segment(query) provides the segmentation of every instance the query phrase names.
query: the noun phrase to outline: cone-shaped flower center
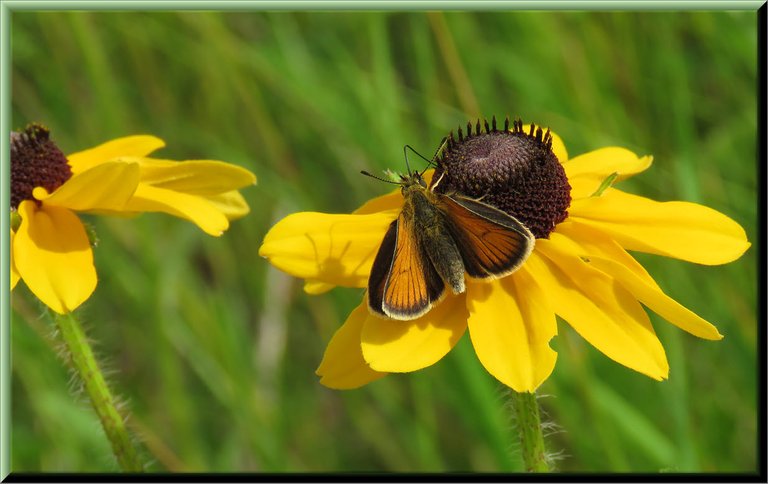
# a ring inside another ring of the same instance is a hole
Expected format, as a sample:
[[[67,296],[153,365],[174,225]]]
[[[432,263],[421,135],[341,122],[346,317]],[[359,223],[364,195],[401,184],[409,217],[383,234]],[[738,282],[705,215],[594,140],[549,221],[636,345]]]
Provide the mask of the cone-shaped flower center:
[[[441,180],[434,189],[441,193],[459,193],[474,198],[507,212],[528,227],[536,238],[547,238],[556,225],[566,219],[571,200],[569,183],[563,168],[551,148],[551,135],[532,125],[528,133],[524,132],[522,122],[518,120],[513,123],[510,131],[508,118],[502,131],[497,129],[495,116],[490,127],[486,120],[483,133],[479,119],[474,129],[468,122],[466,135],[458,128],[458,141],[451,133],[439,158],[433,181]]]
[[[11,132],[11,193],[10,208],[14,211],[22,201],[33,199],[32,192],[35,187],[43,187],[50,193],[54,191],[72,176],[72,172],[65,156],[50,138],[48,129],[38,124],[30,124],[22,132]]]

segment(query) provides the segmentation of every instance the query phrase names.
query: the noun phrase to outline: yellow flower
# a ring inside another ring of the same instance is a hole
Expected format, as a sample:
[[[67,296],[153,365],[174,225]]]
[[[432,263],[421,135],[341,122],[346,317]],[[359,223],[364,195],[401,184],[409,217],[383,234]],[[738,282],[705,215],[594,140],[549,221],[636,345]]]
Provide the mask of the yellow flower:
[[[518,392],[533,391],[553,372],[557,353],[548,345],[557,332],[555,314],[567,322],[587,341],[613,360],[659,381],[668,377],[668,362],[643,305],[680,328],[700,338],[715,340],[723,338],[715,327],[667,296],[627,250],[646,252],[708,265],[728,263],[740,257],[750,245],[741,226],[725,215],[701,205],[680,201],[660,202],[621,191],[609,185],[646,170],[653,160],[617,147],[607,147],[569,159],[561,138],[516,123],[513,131],[518,141],[536,152],[526,169],[540,170],[547,151],[556,169],[546,168],[560,177],[553,187],[535,185],[551,176],[543,172],[524,178],[528,185],[512,187],[512,197],[495,197],[495,192],[481,191],[472,195],[505,210],[504,203],[517,204],[510,212],[529,227],[536,237],[534,250],[520,269],[507,277],[489,282],[467,279],[465,293],[448,296],[424,316],[412,321],[391,320],[371,315],[365,298],[331,339],[317,373],[325,386],[342,389],[356,388],[392,372],[410,372],[432,365],[446,355],[468,329],[478,359],[495,378]],[[403,200],[399,190],[371,200],[351,214],[295,213],[278,222],[265,237],[260,253],[279,269],[306,280],[305,291],[315,295],[336,286],[366,288],[373,261],[388,226],[398,216]],[[458,173],[470,165],[474,155],[464,153],[455,166],[444,162],[437,167],[454,176],[454,187],[476,183],[478,172]],[[507,130],[498,131],[493,130],[468,127],[467,140],[511,133]],[[508,153],[497,146],[481,155],[480,166]],[[455,153],[469,143],[449,142]],[[556,204],[538,204],[544,193]]]
[[[247,214],[250,208],[236,189],[255,183],[255,176],[245,169],[218,161],[198,160],[181,162],[149,158],[149,154],[164,146],[164,142],[155,136],[139,135],[115,139],[88,150],[65,156],[50,139],[48,129],[38,125],[30,125],[22,132],[11,134],[11,205],[12,225],[10,237],[11,251],[11,289],[22,279],[43,303],[58,313],[72,312],[89,297],[96,287],[97,279],[89,237],[76,212],[108,214],[134,214],[142,212],[163,212],[192,221],[208,234],[218,236],[229,227],[229,221]]]

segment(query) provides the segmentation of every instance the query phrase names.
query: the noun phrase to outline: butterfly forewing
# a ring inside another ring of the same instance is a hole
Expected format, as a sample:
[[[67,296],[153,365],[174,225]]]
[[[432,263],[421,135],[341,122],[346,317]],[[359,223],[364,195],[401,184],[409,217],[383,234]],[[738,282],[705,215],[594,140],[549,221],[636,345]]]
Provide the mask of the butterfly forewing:
[[[461,254],[467,274],[475,278],[495,278],[504,276],[513,272],[526,260],[533,248],[535,239],[529,230],[515,218],[502,211],[484,203],[457,195],[451,196],[440,196],[439,208],[445,215],[445,220]]]
[[[369,307],[378,314],[401,320],[415,319],[426,313],[430,308],[444,293],[445,285],[430,262],[413,231],[413,226],[402,213],[390,227],[375,258],[369,283]]]

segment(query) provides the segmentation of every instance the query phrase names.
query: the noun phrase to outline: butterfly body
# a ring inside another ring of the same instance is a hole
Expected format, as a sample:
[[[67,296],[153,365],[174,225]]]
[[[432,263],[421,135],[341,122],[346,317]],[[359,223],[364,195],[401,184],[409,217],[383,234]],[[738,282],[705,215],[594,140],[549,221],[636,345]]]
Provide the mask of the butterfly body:
[[[515,218],[487,204],[456,194],[442,194],[434,191],[439,179],[428,188],[418,171],[401,176],[401,191],[404,198],[402,211],[388,228],[373,264],[368,286],[369,308],[373,314],[399,320],[412,320],[423,315],[444,297],[446,285],[455,295],[465,292],[465,273],[474,278],[490,279],[504,276],[516,270],[531,252],[535,239],[529,230]]]

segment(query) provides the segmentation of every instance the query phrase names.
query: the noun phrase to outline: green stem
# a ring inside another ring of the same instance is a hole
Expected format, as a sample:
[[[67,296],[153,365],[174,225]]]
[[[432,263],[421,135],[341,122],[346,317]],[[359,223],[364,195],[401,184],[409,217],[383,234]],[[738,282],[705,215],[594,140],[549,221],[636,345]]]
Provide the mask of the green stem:
[[[68,350],[70,361],[84,385],[94,409],[111,444],[113,452],[121,469],[126,472],[143,472],[143,466],[129,435],[123,419],[116,407],[114,399],[95,358],[86,336],[78,320],[72,313],[62,315],[56,314],[55,321]]]
[[[522,455],[527,472],[549,472],[550,470],[547,462],[540,419],[538,406],[535,393],[519,393],[512,391],[512,405],[514,410],[521,443]]]

